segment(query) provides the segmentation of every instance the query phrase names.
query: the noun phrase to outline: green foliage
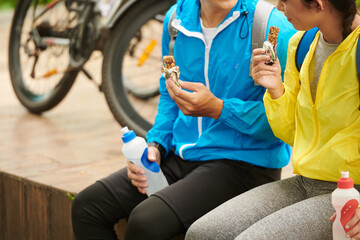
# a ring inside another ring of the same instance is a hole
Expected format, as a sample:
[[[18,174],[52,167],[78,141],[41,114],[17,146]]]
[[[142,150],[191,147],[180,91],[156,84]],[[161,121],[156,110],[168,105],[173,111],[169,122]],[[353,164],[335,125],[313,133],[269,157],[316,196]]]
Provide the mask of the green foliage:
[[[74,200],[75,196],[75,195],[71,193],[67,193],[68,198],[72,201]]]
[[[15,7],[17,0],[2,0],[0,3],[0,9],[10,9]]]
[[[0,10],[5,9],[11,9],[15,8],[17,2],[21,0],[0,0]],[[42,4],[46,4],[51,2],[53,0],[39,0],[39,3]]]

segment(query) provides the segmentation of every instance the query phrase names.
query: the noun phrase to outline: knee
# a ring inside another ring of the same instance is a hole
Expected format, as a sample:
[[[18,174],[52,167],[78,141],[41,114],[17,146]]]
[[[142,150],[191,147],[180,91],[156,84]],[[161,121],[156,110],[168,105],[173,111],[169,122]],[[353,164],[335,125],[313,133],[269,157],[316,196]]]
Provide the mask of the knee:
[[[76,195],[72,203],[71,213],[73,224],[73,225],[80,222],[81,220],[85,220],[93,219],[93,216],[99,216],[102,211],[99,210],[99,206],[101,205],[101,199],[104,196],[101,191],[103,187],[100,183],[96,183],[92,185],[91,185]]]
[[[73,223],[75,223],[82,219],[85,212],[84,209],[86,208],[86,204],[88,201],[86,195],[81,192],[78,194],[77,194],[73,200],[72,204],[71,213]]]
[[[228,224],[228,221],[223,218],[215,213],[210,212],[197,220],[189,228],[186,233],[185,240],[209,240],[213,239],[219,240],[234,239],[237,235],[235,229],[234,231],[235,226]]]
[[[187,231],[186,233],[185,240],[200,240],[213,239],[211,238],[213,237],[209,236],[209,232],[210,232],[207,226],[198,221],[197,221],[193,223]]]
[[[153,222],[152,224],[152,219],[148,218],[151,217],[142,213],[142,210],[137,207],[135,207],[131,213],[128,219],[127,225],[126,226],[125,239],[154,239],[158,238],[155,235],[157,231],[156,232],[156,227]]]

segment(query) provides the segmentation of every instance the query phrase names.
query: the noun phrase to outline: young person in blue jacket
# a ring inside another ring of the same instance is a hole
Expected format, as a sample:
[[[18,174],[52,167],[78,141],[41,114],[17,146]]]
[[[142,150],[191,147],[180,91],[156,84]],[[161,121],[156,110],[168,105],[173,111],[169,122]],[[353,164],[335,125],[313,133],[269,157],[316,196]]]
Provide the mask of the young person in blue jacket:
[[[149,146],[148,156],[149,160],[158,162],[170,185],[149,197],[145,194],[147,185],[143,170],[129,162],[127,168],[122,169],[90,186],[78,194],[73,203],[72,216],[74,232],[77,239],[117,239],[113,226],[119,219],[128,218],[125,239],[167,239],[178,234],[184,233],[195,220],[227,200],[259,185],[280,179],[281,169],[289,162],[290,150],[288,146],[274,136],[267,120],[262,99],[265,89],[255,85],[249,74],[250,60],[252,53],[251,42],[252,22],[257,0],[179,0],[177,4],[169,10],[164,21],[162,49],[164,55],[168,55],[170,38],[168,30],[168,24],[172,12],[176,10],[176,19],[171,23],[178,31],[174,47],[175,60],[181,71],[180,75],[182,90],[170,80],[160,79],[160,89],[161,95],[155,124],[146,136]],[[281,12],[274,9],[269,18],[268,27],[277,26],[280,30],[278,41],[278,58],[285,67],[288,40],[296,32]]]

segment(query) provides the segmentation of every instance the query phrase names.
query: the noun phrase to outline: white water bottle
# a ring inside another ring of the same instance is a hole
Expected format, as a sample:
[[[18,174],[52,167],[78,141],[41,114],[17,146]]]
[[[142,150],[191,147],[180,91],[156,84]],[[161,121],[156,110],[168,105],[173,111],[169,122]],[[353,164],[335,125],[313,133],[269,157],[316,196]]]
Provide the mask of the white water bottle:
[[[168,183],[158,164],[155,162],[149,161],[147,156],[148,154],[148,147],[146,142],[144,138],[136,136],[133,130],[129,130],[126,126],[120,130],[123,133],[122,138],[124,144],[122,148],[122,151],[126,158],[130,161],[144,170],[145,170],[145,175],[147,179],[148,188],[146,188],[146,192],[148,196],[162,189],[168,185]]]
[[[352,228],[346,229],[345,230],[345,226],[349,220],[353,217],[359,205],[359,193],[354,187],[353,180],[349,176],[349,172],[341,172],[341,178],[337,182],[338,187],[332,194],[332,204],[336,211],[336,218],[333,224],[333,240],[343,240],[352,239],[346,237],[346,233]]]

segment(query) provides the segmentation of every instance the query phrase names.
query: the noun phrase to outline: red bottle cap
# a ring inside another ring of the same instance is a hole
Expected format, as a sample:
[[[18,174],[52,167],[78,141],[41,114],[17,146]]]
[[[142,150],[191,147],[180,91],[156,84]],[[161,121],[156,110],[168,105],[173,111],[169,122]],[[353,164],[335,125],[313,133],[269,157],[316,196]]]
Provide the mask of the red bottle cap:
[[[343,189],[349,189],[354,187],[353,180],[353,179],[349,177],[349,172],[341,172],[341,177],[342,178],[338,179],[337,184],[338,188]]]

